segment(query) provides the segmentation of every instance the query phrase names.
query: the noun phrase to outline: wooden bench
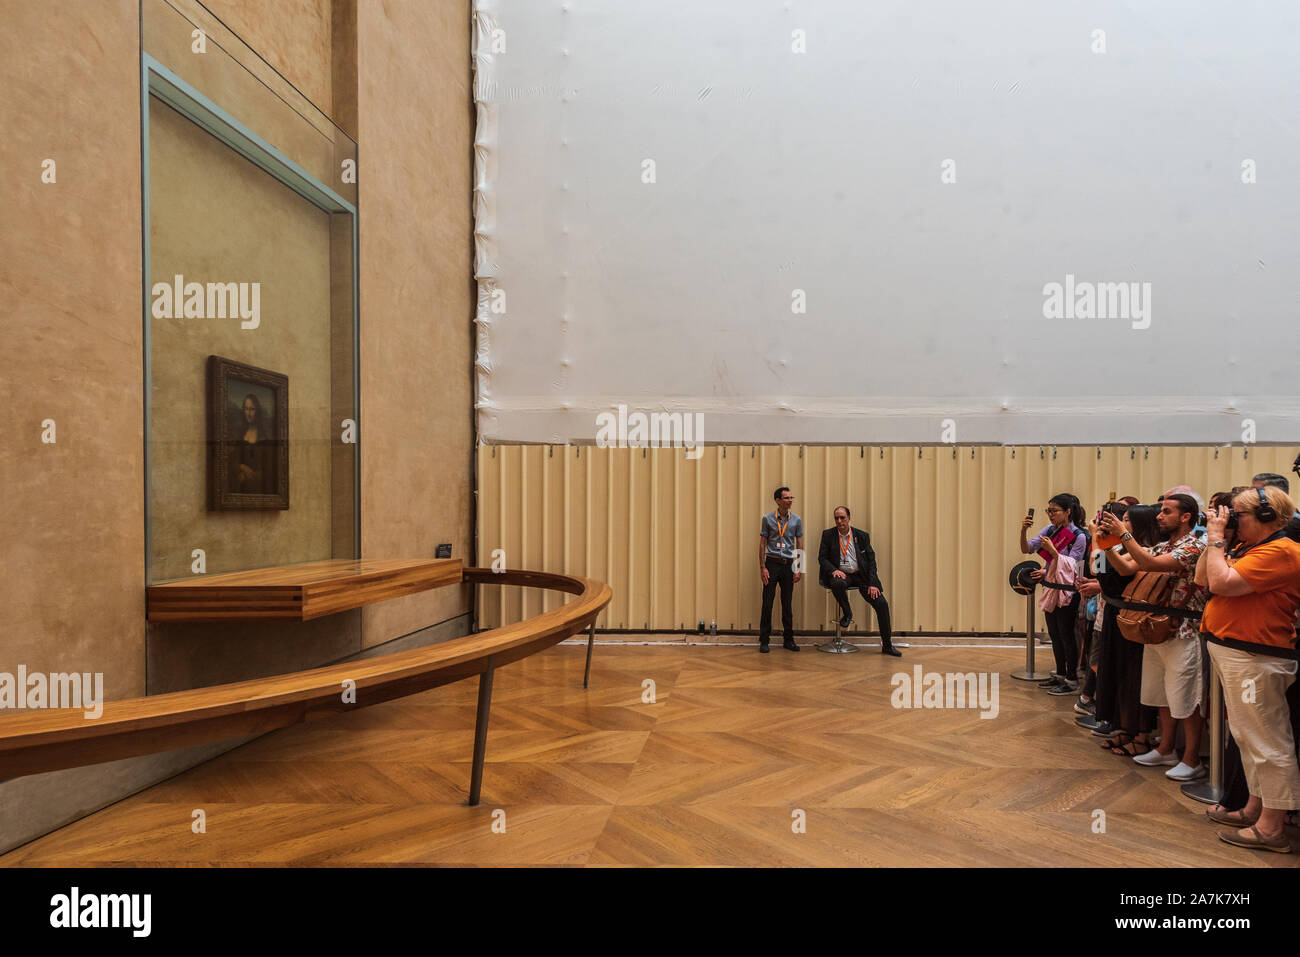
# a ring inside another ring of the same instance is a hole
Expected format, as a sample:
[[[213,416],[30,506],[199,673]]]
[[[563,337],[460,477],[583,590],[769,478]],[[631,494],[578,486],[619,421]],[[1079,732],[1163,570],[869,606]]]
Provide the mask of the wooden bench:
[[[612,589],[603,582],[551,573],[464,568],[458,582],[535,587],[556,590],[578,596],[562,606],[515,624],[421,648],[294,673],[217,686],[104,703],[101,717],[87,720],[80,709],[29,711],[0,717],[0,780],[115,760],[270,731],[310,719],[365,707],[479,675],[478,700],[469,804],[477,805],[480,797],[494,669],[543,650],[583,630],[589,629],[584,688],[588,684],[596,616],[611,601]],[[355,689],[355,703],[344,701],[348,681]]]

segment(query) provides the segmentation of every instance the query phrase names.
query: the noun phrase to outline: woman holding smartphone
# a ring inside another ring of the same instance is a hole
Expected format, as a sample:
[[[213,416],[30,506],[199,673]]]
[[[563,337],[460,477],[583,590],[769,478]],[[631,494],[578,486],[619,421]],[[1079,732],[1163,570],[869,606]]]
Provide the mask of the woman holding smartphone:
[[[1033,522],[1032,509],[1023,521],[1020,532],[1020,547],[1023,554],[1037,554],[1049,564],[1058,554],[1070,557],[1081,566],[1087,553],[1088,537],[1083,527],[1086,517],[1078,497],[1070,493],[1061,493],[1050,498],[1046,511],[1049,522],[1031,540],[1026,537]],[[1039,685],[1051,694],[1059,695],[1072,694],[1077,690],[1078,647],[1075,637],[1075,622],[1081,597],[1074,591],[1069,602],[1045,614],[1055,660],[1055,672]],[[1042,580],[1044,570],[1031,573],[1035,580]]]
[[[1100,638],[1098,674],[1097,717],[1102,724],[1098,732],[1108,728],[1112,735],[1101,746],[1119,756],[1136,757],[1151,751],[1148,734],[1156,723],[1156,709],[1141,704],[1141,681],[1144,646],[1123,638],[1118,625],[1118,608],[1103,602],[1099,612],[1102,619]],[[1098,575],[1098,592],[1105,596],[1120,598],[1136,571],[1136,566],[1124,555],[1122,544],[1104,550],[1104,566]],[[1133,505],[1120,508],[1120,502],[1108,510],[1120,519],[1125,529],[1145,548],[1154,545],[1160,535],[1155,519],[1159,508],[1147,505]],[[1090,523],[1095,539],[1100,545],[1107,540],[1098,523]]]

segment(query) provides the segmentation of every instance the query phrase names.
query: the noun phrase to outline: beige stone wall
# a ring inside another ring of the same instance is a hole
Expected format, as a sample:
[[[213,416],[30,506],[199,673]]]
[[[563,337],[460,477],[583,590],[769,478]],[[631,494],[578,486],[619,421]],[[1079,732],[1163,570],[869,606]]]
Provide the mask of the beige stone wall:
[[[31,2],[0,0],[0,62],[5,92],[0,101],[0,170],[5,180],[4,226],[0,231],[0,295],[4,302],[4,348],[0,350],[0,399],[8,425],[0,453],[0,485],[6,498],[0,534],[0,670],[102,671],[109,698],[144,693],[144,512],[138,24],[135,3]],[[44,159],[55,160],[55,184],[40,181]],[[55,420],[55,443],[42,444],[42,421]]]
[[[362,3],[358,6],[361,257],[362,502],[362,550],[365,557],[432,557],[438,542],[452,542],[454,557],[467,558],[471,539],[470,517],[472,452],[471,319],[473,312],[471,199],[473,114],[470,78],[468,2],[444,0],[436,3]],[[364,638],[368,646],[468,610],[468,590],[443,589],[365,609]],[[367,315],[383,316],[383,322],[365,322]]]
[[[140,155],[139,10],[137,0],[0,0],[0,65],[7,93],[0,105],[0,167],[6,179],[5,229],[0,231],[0,288],[6,303],[0,394],[9,424],[0,460],[7,505],[0,543],[1,670],[102,670],[109,699],[145,694],[146,659],[153,692],[305,667],[348,655],[368,646],[427,628],[427,641],[463,633],[468,594],[460,588],[415,596],[301,628],[146,626]],[[360,143],[363,555],[432,557],[437,542],[451,541],[459,558],[469,549],[472,433],[470,380],[472,123],[468,1],[390,4],[321,0],[210,0],[212,10],[322,109],[340,102]],[[183,767],[172,754],[0,784],[0,849],[11,847]],[[57,160],[57,184],[41,184],[41,161]],[[42,420],[55,419],[57,443],[41,443]]]

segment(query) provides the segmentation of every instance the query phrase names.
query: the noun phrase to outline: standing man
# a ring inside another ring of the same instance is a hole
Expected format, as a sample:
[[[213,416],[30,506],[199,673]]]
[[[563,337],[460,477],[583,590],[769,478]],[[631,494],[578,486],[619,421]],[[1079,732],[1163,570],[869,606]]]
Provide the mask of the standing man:
[[[760,533],[760,552],[759,559],[763,593],[759,640],[759,653],[768,653],[772,610],[776,589],[780,586],[784,640],[782,648],[797,652],[801,648],[794,642],[792,595],[794,586],[802,576],[793,569],[796,553],[803,554],[803,531],[801,518],[790,511],[794,498],[788,487],[782,486],[774,492],[773,497],[777,504],[776,510],[763,516]]]
[[[835,526],[823,532],[819,549],[820,583],[831,590],[843,613],[840,624],[845,629],[853,622],[850,604],[847,595],[848,589],[855,587],[875,611],[879,622],[883,654],[900,657],[902,653],[893,647],[889,607],[878,576],[875,556],[867,532],[850,527],[850,511],[846,505],[835,508],[833,515]]]
[[[1208,772],[1198,753],[1203,722],[1200,706],[1203,678],[1198,619],[1184,617],[1173,637],[1160,644],[1143,644],[1140,699],[1142,704],[1158,708],[1161,741],[1158,748],[1132,758],[1139,765],[1168,767],[1166,777],[1182,783],[1206,778]],[[1150,571],[1172,574],[1175,583],[1169,600],[1170,607],[1199,612],[1205,607],[1208,589],[1195,583],[1196,566],[1207,544],[1193,534],[1200,510],[1196,500],[1184,493],[1165,495],[1155,522],[1165,539],[1148,549],[1141,545],[1113,514],[1103,511],[1101,516],[1102,530],[1108,534],[1119,534],[1125,555],[1111,555],[1108,559],[1123,573]],[[1181,757],[1175,752],[1176,721],[1183,721],[1185,747]]]

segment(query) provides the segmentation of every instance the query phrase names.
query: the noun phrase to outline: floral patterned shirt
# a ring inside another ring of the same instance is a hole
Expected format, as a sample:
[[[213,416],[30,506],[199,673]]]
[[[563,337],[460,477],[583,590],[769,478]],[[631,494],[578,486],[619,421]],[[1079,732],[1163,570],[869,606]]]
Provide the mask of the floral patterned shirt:
[[[1170,554],[1180,561],[1180,571],[1174,572],[1175,582],[1170,599],[1171,606],[1202,612],[1209,596],[1209,588],[1195,584],[1195,570],[1201,554],[1205,548],[1205,542],[1190,532],[1175,542],[1159,542],[1150,549],[1152,556]],[[1182,618],[1177,635],[1180,638],[1196,638],[1199,633],[1199,618]]]

